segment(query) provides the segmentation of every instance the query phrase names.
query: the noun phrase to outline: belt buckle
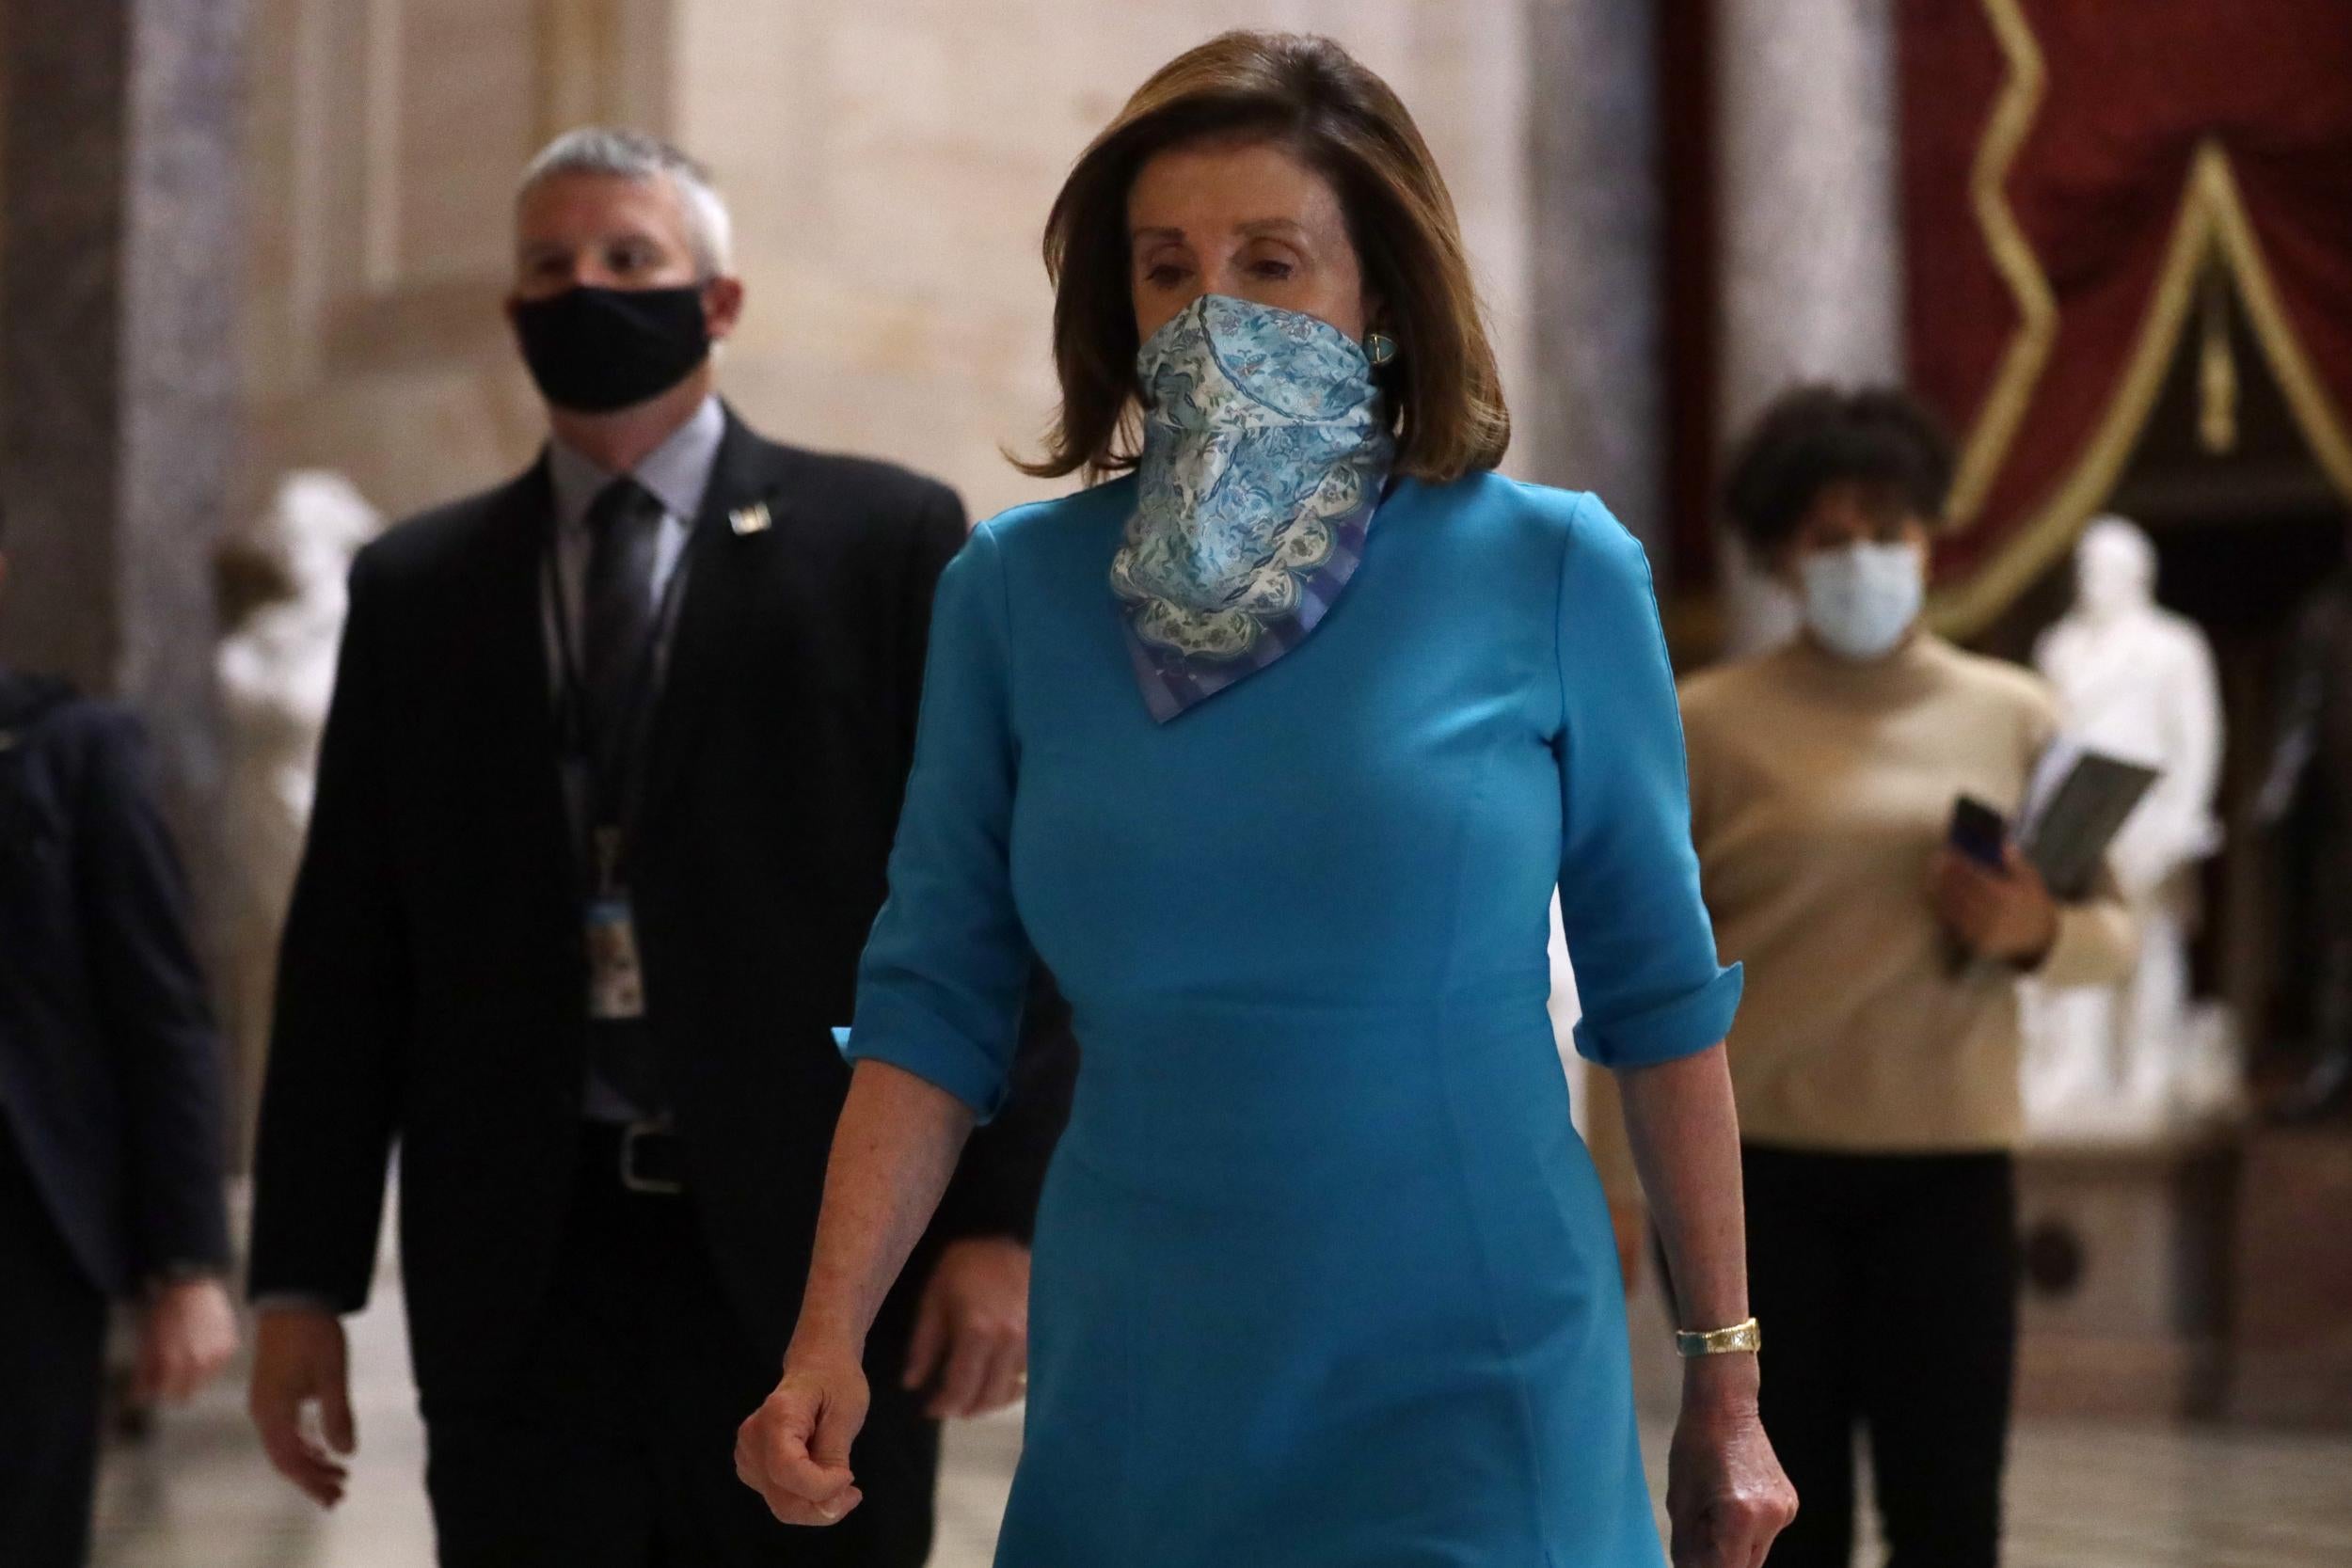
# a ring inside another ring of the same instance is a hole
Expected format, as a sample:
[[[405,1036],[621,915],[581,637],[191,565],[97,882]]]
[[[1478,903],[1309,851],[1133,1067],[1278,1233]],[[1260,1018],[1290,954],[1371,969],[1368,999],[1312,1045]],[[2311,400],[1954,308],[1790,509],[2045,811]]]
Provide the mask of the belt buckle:
[[[654,1136],[673,1137],[674,1130],[666,1117],[628,1124],[622,1131],[619,1153],[619,1177],[624,1189],[632,1193],[656,1196],[680,1196],[685,1190],[683,1180],[644,1176],[638,1171],[636,1154],[642,1141]]]

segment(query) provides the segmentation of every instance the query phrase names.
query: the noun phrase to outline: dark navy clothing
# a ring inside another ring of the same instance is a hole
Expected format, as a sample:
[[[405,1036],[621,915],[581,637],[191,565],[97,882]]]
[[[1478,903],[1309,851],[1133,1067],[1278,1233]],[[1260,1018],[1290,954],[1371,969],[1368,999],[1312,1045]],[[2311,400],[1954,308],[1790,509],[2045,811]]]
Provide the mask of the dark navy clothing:
[[[90,1283],[106,1294],[122,1294],[164,1270],[226,1266],[229,1250],[223,1194],[225,1086],[220,1041],[187,930],[183,876],[150,785],[139,723],[117,705],[76,697],[59,682],[0,672],[0,1109],[49,1213]]]
[[[106,1302],[159,1276],[226,1268],[229,1247],[223,1190],[225,1087],[220,1046],[188,935],[180,869],[148,783],[140,726],[118,706],[78,698],[62,682],[0,671],[0,1562],[14,1568],[72,1568],[85,1559],[96,1451]]]

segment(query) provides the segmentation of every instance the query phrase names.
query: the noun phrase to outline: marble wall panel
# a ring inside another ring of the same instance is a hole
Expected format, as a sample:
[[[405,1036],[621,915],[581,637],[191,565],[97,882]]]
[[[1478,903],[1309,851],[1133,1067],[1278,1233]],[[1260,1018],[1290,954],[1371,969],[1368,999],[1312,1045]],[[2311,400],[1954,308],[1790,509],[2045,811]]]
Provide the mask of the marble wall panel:
[[[753,293],[749,316],[725,362],[724,383],[749,415],[787,439],[878,452],[942,475],[961,488],[977,515],[1069,486],[1025,480],[1002,460],[1001,449],[1031,450],[1054,407],[1048,341],[1051,297],[1037,253],[1042,218],[1070,162],[1152,68],[1224,27],[1247,24],[1327,31],[1358,51],[1406,97],[1448,174],[1495,318],[1509,388],[1529,395],[1524,19],[1518,6],[1465,7],[1417,0],[1253,4],[1136,0],[1106,26],[1104,8],[1055,0],[881,0],[754,9],[718,0],[676,0],[671,113],[676,137],[712,163],[739,215],[739,261]],[[1513,467],[1528,472],[1544,437],[1541,420],[1526,420]]]
[[[1657,0],[1532,0],[1529,16],[1530,252],[1530,372],[1519,402],[1522,428],[1543,458],[1532,478],[1597,492],[1649,547],[1661,590],[1668,590],[1664,503],[1663,204],[1659,187],[1655,39]]]
[[[1715,11],[1721,254],[1719,429],[1733,441],[1770,398],[1797,379],[1829,379],[1846,383],[1899,381],[1903,372],[1892,0],[1720,0]],[[1790,597],[1735,549],[1725,553],[1729,652],[1752,652],[1786,638],[1797,623]]]
[[[0,424],[0,481],[9,511],[10,605],[0,616],[0,658],[66,672],[90,689],[116,694],[138,705],[155,735],[167,789],[199,863],[209,852],[200,827],[217,769],[215,724],[204,673],[214,631],[208,557],[224,515],[239,404],[233,339],[243,214],[238,116],[244,6],[236,0],[16,0],[9,17],[4,288],[11,306],[0,326],[0,376],[8,400]]]

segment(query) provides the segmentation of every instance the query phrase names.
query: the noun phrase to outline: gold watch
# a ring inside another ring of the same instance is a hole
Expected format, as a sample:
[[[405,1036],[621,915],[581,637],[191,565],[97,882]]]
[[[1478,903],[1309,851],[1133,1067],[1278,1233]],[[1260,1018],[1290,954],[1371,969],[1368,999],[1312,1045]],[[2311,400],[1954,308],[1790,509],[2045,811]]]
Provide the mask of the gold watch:
[[[1740,1353],[1758,1354],[1761,1348],[1760,1328],[1756,1318],[1751,1317],[1738,1324],[1708,1331],[1677,1330],[1675,1338],[1677,1354],[1685,1358]]]

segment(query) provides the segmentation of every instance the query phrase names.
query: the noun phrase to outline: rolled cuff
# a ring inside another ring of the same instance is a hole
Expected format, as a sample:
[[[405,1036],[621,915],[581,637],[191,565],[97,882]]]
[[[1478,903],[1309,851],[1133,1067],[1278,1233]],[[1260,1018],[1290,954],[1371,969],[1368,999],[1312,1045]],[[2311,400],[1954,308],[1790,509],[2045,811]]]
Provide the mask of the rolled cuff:
[[[1723,1041],[1730,1032],[1744,988],[1743,969],[1737,964],[1722,970],[1706,985],[1661,1005],[1625,1018],[1600,1020],[1588,1016],[1577,1023],[1573,1039],[1580,1056],[1612,1070],[1648,1066],[1702,1052]]]
[[[833,1030],[842,1056],[853,1066],[863,1060],[881,1061],[907,1071],[959,1100],[973,1111],[977,1124],[986,1126],[1002,1110],[1009,1089],[1007,1075],[987,1053],[935,1019],[916,1011],[894,1008],[871,1018],[862,1017],[850,1027]]]

